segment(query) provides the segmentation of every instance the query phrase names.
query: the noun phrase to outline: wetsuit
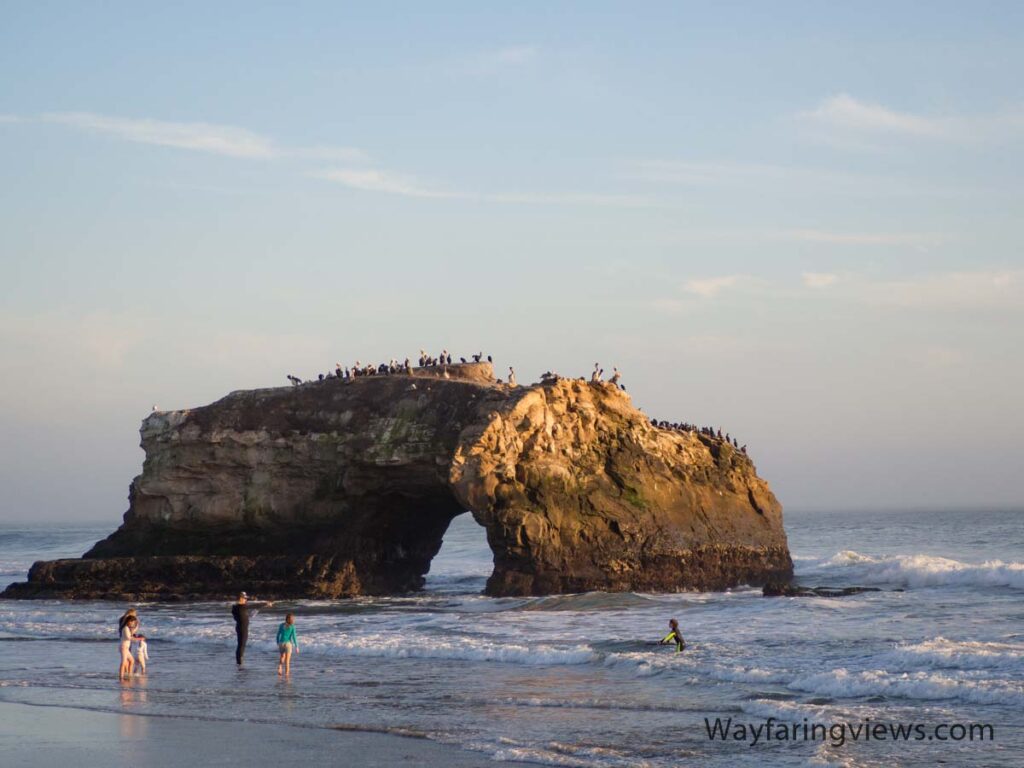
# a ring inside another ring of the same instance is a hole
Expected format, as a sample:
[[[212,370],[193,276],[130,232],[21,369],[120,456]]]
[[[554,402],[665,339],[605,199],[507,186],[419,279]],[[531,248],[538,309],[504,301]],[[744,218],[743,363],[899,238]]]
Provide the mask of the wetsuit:
[[[237,642],[236,653],[236,664],[241,665],[243,661],[248,635],[250,616],[256,614],[259,610],[251,607],[250,603],[243,604],[237,603],[232,606],[232,614],[235,624]]]
[[[661,640],[661,644],[674,643],[676,647],[676,652],[682,652],[685,648],[685,642],[683,637],[678,630],[672,630],[668,635]]]

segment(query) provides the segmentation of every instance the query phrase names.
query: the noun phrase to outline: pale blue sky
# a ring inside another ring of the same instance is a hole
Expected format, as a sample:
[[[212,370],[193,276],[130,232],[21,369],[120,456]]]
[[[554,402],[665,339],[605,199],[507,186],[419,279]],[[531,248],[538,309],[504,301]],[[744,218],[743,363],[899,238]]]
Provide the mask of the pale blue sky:
[[[636,403],[655,417],[720,424],[744,441],[787,509],[1021,506],[1024,420],[1024,257],[1021,246],[1024,158],[1024,6],[1019,3],[512,3],[299,4],[267,9],[252,3],[0,3],[0,19],[0,519],[117,519],[141,462],[137,426],[154,403],[166,408],[201,405],[237,388],[272,385],[352,361],[414,356],[420,347],[466,354],[482,349],[529,381],[548,368],[575,375],[617,364]]]

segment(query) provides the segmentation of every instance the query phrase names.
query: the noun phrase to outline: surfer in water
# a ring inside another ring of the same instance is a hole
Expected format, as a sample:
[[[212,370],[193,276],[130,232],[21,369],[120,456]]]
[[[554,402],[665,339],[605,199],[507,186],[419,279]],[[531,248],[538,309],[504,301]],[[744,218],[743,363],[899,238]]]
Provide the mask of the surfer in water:
[[[685,641],[680,631],[677,620],[673,618],[669,622],[670,632],[660,642],[660,644],[675,644],[676,652],[681,652],[686,648]]]

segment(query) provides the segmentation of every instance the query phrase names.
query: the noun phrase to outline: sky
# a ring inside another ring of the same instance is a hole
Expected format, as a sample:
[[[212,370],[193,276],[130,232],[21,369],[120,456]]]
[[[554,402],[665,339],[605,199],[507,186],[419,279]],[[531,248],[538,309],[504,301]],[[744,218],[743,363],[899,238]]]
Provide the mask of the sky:
[[[150,410],[199,406],[236,389],[286,384],[286,373],[309,378],[340,363],[418,356],[418,350],[493,354],[501,376],[513,364],[522,383],[549,369],[570,376],[617,365],[633,402],[653,417],[720,426],[740,439],[787,510],[848,510],[1024,507],[1024,251],[1024,5],[1015,2],[429,3],[22,3],[0,3],[0,521],[119,520],[142,459],[137,428]]]

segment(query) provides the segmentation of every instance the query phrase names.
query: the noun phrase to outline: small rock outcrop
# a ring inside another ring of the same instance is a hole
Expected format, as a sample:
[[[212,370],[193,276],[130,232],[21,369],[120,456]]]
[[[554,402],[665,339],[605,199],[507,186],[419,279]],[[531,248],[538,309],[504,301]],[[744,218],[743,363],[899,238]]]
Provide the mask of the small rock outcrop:
[[[738,585],[788,580],[793,572],[779,504],[745,453],[708,435],[657,429],[615,384],[549,377],[543,384],[512,387],[495,382],[488,362],[389,375],[327,380],[294,387],[235,392],[207,407],[151,414],[142,424],[143,471],[132,483],[123,525],[79,559],[35,563],[26,582],[10,586],[4,597],[46,597],[160,599],[226,596],[243,589],[269,597],[334,597],[393,594],[419,589],[452,518],[467,511],[485,528],[495,565],[485,590],[492,595],[538,595],[564,592],[718,590]]]
[[[859,586],[841,587],[805,587],[790,583],[771,582],[762,587],[762,596],[767,597],[824,597],[828,598],[845,597],[874,592],[880,592],[881,588]]]

